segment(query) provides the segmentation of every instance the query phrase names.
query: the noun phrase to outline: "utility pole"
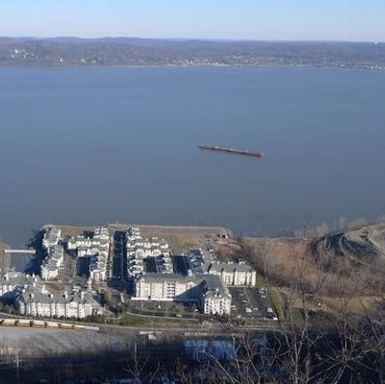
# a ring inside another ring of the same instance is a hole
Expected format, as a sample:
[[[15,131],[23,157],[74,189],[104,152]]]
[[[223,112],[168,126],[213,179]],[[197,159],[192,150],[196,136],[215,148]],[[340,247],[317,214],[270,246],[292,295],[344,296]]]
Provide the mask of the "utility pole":
[[[19,350],[17,350],[16,353],[16,358],[15,362],[16,366],[16,371],[17,383],[20,383],[20,365],[21,361],[19,357]]]

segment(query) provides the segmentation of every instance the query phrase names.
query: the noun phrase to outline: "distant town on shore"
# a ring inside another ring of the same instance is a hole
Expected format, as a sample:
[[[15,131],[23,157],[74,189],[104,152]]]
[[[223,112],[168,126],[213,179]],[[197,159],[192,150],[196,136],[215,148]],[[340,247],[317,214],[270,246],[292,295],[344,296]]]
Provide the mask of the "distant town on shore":
[[[365,42],[287,42],[212,40],[178,39],[165,39],[115,38],[84,39],[71,37],[51,38],[16,38],[0,37],[0,66],[14,67],[65,66],[245,66],[249,67],[272,66],[346,67],[350,68],[385,69],[385,43]]]

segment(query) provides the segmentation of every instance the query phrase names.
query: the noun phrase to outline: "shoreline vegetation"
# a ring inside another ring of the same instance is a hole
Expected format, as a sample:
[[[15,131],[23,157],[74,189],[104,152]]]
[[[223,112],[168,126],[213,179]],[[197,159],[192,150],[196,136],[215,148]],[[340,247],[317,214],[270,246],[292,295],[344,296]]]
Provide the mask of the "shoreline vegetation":
[[[219,41],[214,40],[113,38],[85,39],[67,37],[59,38],[16,38],[0,37],[0,67],[74,67],[81,66],[142,67],[194,67],[209,66],[276,67],[327,67],[375,69],[385,69],[385,43],[369,42],[313,42]]]

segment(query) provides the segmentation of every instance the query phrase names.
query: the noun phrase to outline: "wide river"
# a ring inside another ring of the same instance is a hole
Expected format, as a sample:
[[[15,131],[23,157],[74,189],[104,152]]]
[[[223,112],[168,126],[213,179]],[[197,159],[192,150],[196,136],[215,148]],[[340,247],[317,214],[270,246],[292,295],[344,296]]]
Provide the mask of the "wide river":
[[[332,224],[341,217],[349,221],[359,218],[375,220],[385,212],[385,72],[346,69],[275,68],[75,68],[53,69],[0,69],[0,235],[13,246],[23,246],[33,230],[45,223],[72,224],[103,224],[115,222],[146,224],[219,225],[228,227],[239,233],[259,235],[279,235],[294,232],[307,222]],[[261,151],[267,153],[264,159],[200,150],[196,147],[200,143]]]

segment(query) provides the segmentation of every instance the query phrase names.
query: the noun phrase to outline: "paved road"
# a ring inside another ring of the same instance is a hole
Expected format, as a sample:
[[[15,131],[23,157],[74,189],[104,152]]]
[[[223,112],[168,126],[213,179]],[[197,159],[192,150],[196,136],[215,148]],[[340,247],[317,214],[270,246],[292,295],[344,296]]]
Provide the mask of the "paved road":
[[[112,252],[112,278],[116,285],[123,281],[123,282],[127,281],[127,261],[126,248],[125,231],[115,231],[113,235]]]

